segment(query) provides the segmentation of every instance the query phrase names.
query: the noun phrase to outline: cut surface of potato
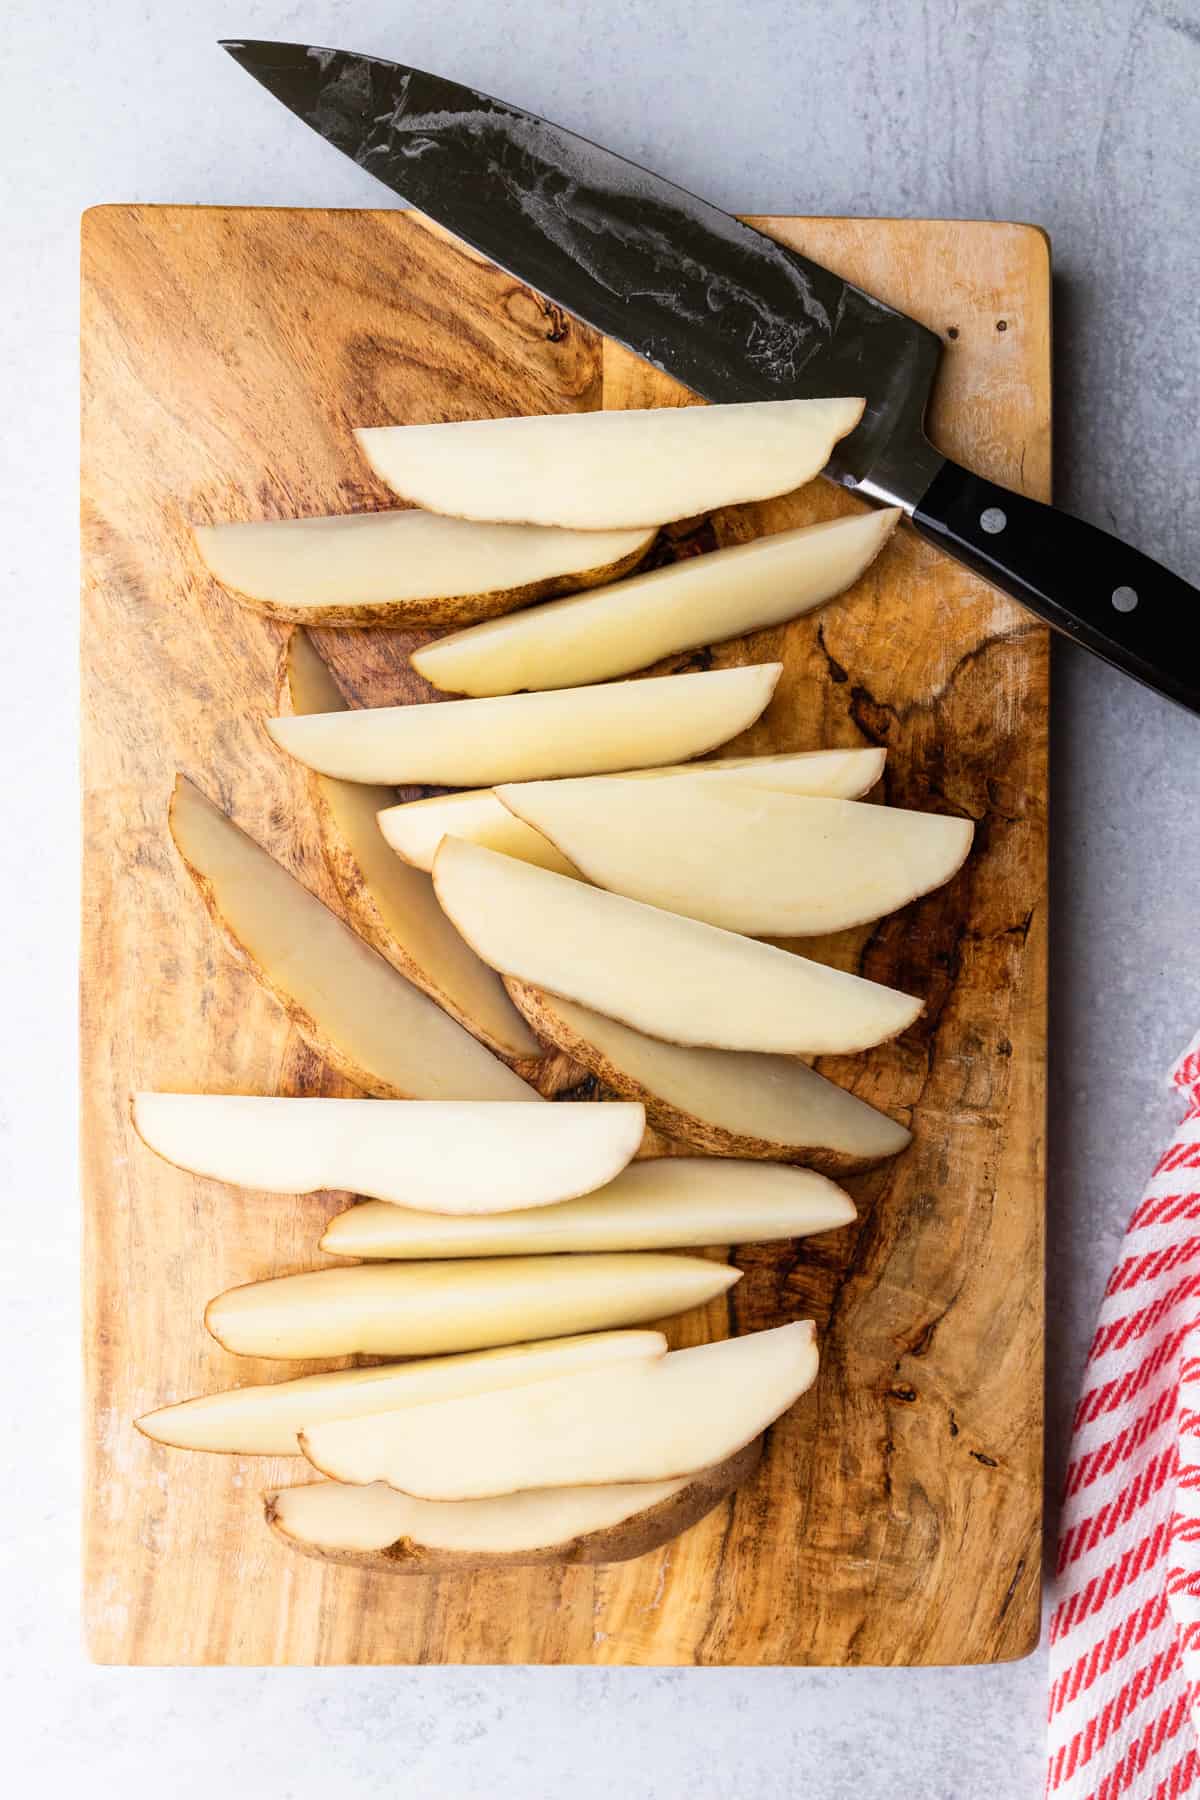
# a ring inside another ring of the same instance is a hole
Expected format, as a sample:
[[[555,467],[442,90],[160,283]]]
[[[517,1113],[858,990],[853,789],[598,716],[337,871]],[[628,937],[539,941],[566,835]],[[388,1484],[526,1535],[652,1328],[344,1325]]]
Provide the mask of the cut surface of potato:
[[[897,991],[739,935],[619,896],[454,838],[446,838],[435,858],[434,881],[440,902],[476,951],[501,973],[574,1000],[670,1043],[797,1055],[859,1051],[899,1034],[919,1016],[922,1002]]]
[[[194,1398],[142,1415],[136,1426],[145,1436],[172,1447],[233,1454],[299,1455],[297,1433],[308,1424],[338,1418],[358,1417],[467,1393],[488,1391],[625,1359],[656,1358],[666,1353],[667,1341],[660,1331],[633,1330],[606,1332],[370,1368],[358,1368],[245,1387]]]
[[[499,787],[496,794],[506,807],[554,845],[590,881],[613,892],[732,931],[764,936],[813,936],[876,920],[944,884],[959,870],[969,851],[974,828],[971,820],[842,800],[784,794],[727,783],[718,786],[693,779],[654,783],[607,778],[602,781],[555,781]]]
[[[865,405],[860,397],[578,413],[359,429],[355,436],[374,471],[400,496],[432,511],[463,518],[527,522],[587,530],[659,525],[724,506],[786,493],[820,474],[836,442],[857,426]]]
[[[361,709],[267,720],[268,729],[279,746],[322,774],[373,784],[484,787],[507,781],[601,772],[685,760],[713,748],[750,726],[769,703],[783,665],[771,663],[716,671],[496,698]]]
[[[370,1202],[350,1208],[329,1222],[320,1247],[328,1253],[371,1259],[477,1256],[698,1247],[759,1242],[807,1236],[846,1225],[857,1215],[851,1197],[820,1173],[776,1163],[672,1156],[633,1162],[605,1188],[564,1205],[488,1218],[453,1218]]]
[[[418,871],[432,871],[435,854],[445,836],[456,836],[559,873],[578,876],[578,872],[552,844],[518,818],[497,797],[494,788],[435,796],[387,807],[378,814],[379,829],[393,852]]]
[[[615,579],[642,560],[655,536],[648,529],[584,534],[539,526],[474,523],[413,509],[349,515],[195,527],[194,536],[202,558],[216,579],[261,613],[279,620],[328,625],[377,625],[414,628],[482,621],[521,605]]]
[[[410,658],[417,671],[439,689],[474,697],[572,686],[629,674],[675,653],[714,644],[787,621],[844,592],[858,580],[878,554],[901,515],[898,508],[821,522],[696,556],[637,575],[598,592],[569,598],[475,626],[420,647]]]
[[[705,1259],[646,1253],[378,1264],[320,1270],[253,1283],[229,1290],[209,1303],[204,1323],[224,1348],[238,1354],[286,1358],[330,1357],[353,1354],[429,1356],[650,1322],[707,1302],[739,1280],[740,1271]]]
[[[326,861],[350,923],[367,942],[462,1024],[499,1054],[516,1058],[538,1058],[539,1046],[506,996],[497,975],[475,955],[446,918],[425,875],[400,863],[381,833],[378,814],[395,803],[395,791],[313,774],[311,779]],[[305,632],[292,632],[284,664],[287,700],[296,714],[347,711],[341,690]]]
[[[143,1093],[134,1096],[133,1121],[145,1144],[169,1161],[198,1175],[272,1193],[302,1193],[341,1188],[403,1207],[449,1214],[482,1214],[555,1205],[610,1183],[638,1152],[646,1117],[640,1104],[436,1102]]]
[[[278,1537],[290,1547],[316,1557],[385,1572],[413,1572],[519,1566],[540,1562],[603,1564],[639,1557],[676,1537],[707,1514],[755,1471],[762,1451],[759,1438],[731,1458],[694,1476],[664,1482],[547,1489],[467,1502],[423,1502],[379,1483],[359,1488],[326,1481],[285,1489],[266,1497],[266,1518]]]
[[[170,828],[176,845],[212,917],[237,955],[281,1004],[300,1033],[328,1063],[368,1093],[381,1097],[523,1101],[537,1099],[533,1090],[361,939],[185,778],[178,777],[171,803]]]
[[[580,874],[558,849],[499,800],[494,789],[482,789],[386,806],[377,821],[392,850],[416,868],[429,872],[443,836],[456,836],[563,874]],[[682,776],[710,783],[733,782],[785,792],[854,799],[869,791],[881,777],[887,752],[870,748],[726,758],[585,778],[598,781],[611,779],[652,780]],[[524,784],[510,784],[516,799]]]
[[[882,776],[886,760],[886,750],[872,746],[719,758],[655,770],[621,772],[616,778],[635,780],[667,777],[698,778],[717,785],[730,783],[786,793],[857,799],[874,787]]]
[[[668,1135],[716,1157],[742,1157],[801,1162],[832,1174],[850,1173],[903,1151],[912,1139],[908,1129],[792,1057],[681,1047],[650,1037],[585,1008],[524,984],[509,982],[510,992],[540,1035],[579,1062],[617,1093],[644,1101],[650,1122]]]
[[[300,1434],[301,1449],[316,1468],[335,1479],[360,1484],[378,1481],[421,1498],[460,1501],[545,1487],[671,1480],[719,1463],[758,1436],[812,1384],[819,1367],[814,1326],[806,1321],[670,1353],[652,1364],[630,1364],[550,1379],[524,1388],[437,1402],[395,1414],[316,1425]]]

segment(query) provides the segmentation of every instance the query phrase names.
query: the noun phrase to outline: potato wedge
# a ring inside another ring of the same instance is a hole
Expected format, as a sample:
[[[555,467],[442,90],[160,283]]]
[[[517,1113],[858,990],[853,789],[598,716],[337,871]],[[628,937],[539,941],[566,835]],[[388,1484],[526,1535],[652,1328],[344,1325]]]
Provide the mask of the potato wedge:
[[[865,406],[861,397],[578,413],[359,429],[355,437],[375,473],[401,497],[428,510],[462,518],[523,522],[591,530],[657,526],[722,506],[776,496],[810,481],[824,468],[834,444],[857,426]]]
[[[210,574],[252,608],[275,620],[334,626],[382,626],[413,629],[449,624],[465,625],[497,616],[516,607],[616,579],[640,563],[655,538],[652,528],[583,534],[539,526],[473,523],[412,509],[348,515],[195,527],[195,541]]]
[[[485,1500],[445,1503],[416,1500],[380,1483],[361,1488],[323,1481],[280,1490],[265,1497],[265,1516],[276,1536],[291,1548],[321,1559],[381,1573],[459,1572],[520,1567],[540,1563],[608,1564],[633,1559],[660,1547],[697,1523],[754,1473],[761,1456],[761,1437],[714,1468],[675,1481],[536,1490]]]
[[[537,1059],[541,1049],[506,996],[497,975],[475,955],[445,917],[426,876],[398,861],[380,832],[379,813],[395,804],[395,791],[313,774],[311,778],[325,858],[349,921],[360,935],[454,1018],[501,1056]],[[341,690],[305,632],[292,632],[285,659],[285,696],[294,714],[347,711]]]
[[[563,1205],[490,1217],[453,1217],[375,1202],[355,1205],[328,1224],[320,1246],[328,1253],[366,1259],[411,1259],[701,1247],[798,1238],[844,1226],[857,1216],[851,1197],[820,1173],[779,1163],[671,1156],[634,1162],[604,1188]]]
[[[431,872],[437,850],[445,836],[456,836],[552,871],[579,878],[579,872],[550,842],[523,822],[498,799],[494,788],[446,794],[390,806],[378,814],[379,829],[393,852],[416,870]]]
[[[754,940],[604,891],[454,838],[445,839],[436,854],[433,877],[440,903],[476,951],[501,973],[574,1000],[670,1043],[797,1055],[859,1051],[898,1035],[920,1015],[922,1003],[911,996]]]
[[[597,773],[685,760],[711,749],[750,726],[769,703],[783,665],[770,663],[701,673],[498,698],[363,709],[267,720],[269,732],[282,749],[321,773],[363,783],[483,787],[506,781]]]
[[[209,1303],[204,1320],[209,1331],[226,1349],[237,1354],[285,1358],[331,1357],[351,1354],[431,1356],[654,1321],[705,1303],[738,1281],[740,1271],[706,1259],[649,1253],[378,1264],[320,1270],[257,1282],[230,1289]]]
[[[974,827],[968,819],[841,800],[776,793],[725,783],[718,787],[696,779],[655,782],[606,780],[554,781],[498,787],[497,798],[523,822],[549,840],[590,881],[615,893],[728,930],[759,936],[811,936],[830,933],[878,919],[943,885],[960,869],[970,849]]]
[[[753,1440],[813,1384],[818,1365],[814,1325],[805,1321],[668,1354],[652,1364],[632,1363],[553,1378],[523,1388],[436,1402],[401,1412],[316,1425],[300,1433],[301,1451],[323,1474],[355,1484],[383,1481],[402,1492],[429,1500],[466,1501],[548,1487],[671,1480],[719,1464]]]
[[[305,1376],[282,1382],[237,1388],[165,1406],[142,1416],[135,1423],[141,1434],[170,1447],[228,1454],[299,1455],[297,1434],[305,1425],[330,1419],[356,1417],[439,1399],[515,1385],[579,1369],[599,1367],[620,1359],[659,1358],[668,1349],[665,1335],[650,1329],[596,1333],[450,1356]]]
[[[443,691],[477,697],[579,685],[631,674],[675,653],[718,643],[794,619],[849,589],[874,561],[902,514],[894,508],[839,518],[734,545],[636,575],[600,591],[571,597],[459,631],[415,649],[410,662],[426,680]]]
[[[438,796],[388,807],[378,815],[379,826],[392,849],[416,868],[429,872],[442,836],[457,836],[560,873],[580,875],[556,847],[522,821],[497,798],[494,788]],[[853,799],[867,793],[881,777],[887,753],[883,749],[866,748],[724,758],[621,773],[611,779],[652,780],[684,776],[714,783],[732,781],[783,792]],[[586,779],[609,780],[606,775]],[[515,792],[524,784],[511,784]]]
[[[908,1129],[794,1058],[681,1047],[649,1037],[611,1019],[527,985],[509,981],[508,989],[539,1035],[574,1058],[619,1095],[643,1100],[649,1121],[660,1131],[709,1155],[798,1162],[834,1175],[853,1173],[904,1150],[912,1139]]]
[[[378,1097],[526,1101],[537,1098],[536,1092],[363,941],[184,777],[178,777],[171,802],[170,829],[177,848],[211,916],[232,950],[283,1007],[301,1035],[329,1064],[368,1093]]]
[[[446,1214],[485,1214],[552,1206],[611,1183],[638,1151],[644,1134],[645,1112],[640,1104],[450,1102],[261,1097],[141,1092],[133,1100],[134,1127],[151,1150],[178,1166],[218,1181],[278,1194],[344,1189],[402,1207]]]

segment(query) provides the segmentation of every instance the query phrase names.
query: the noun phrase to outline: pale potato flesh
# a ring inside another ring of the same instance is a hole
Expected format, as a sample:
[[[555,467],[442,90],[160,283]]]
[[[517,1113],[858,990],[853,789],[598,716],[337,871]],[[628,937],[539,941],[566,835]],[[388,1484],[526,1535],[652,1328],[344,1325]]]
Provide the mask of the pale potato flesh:
[[[603,781],[558,781],[499,787],[497,797],[525,823],[552,842],[588,880],[611,891],[731,931],[760,936],[809,936],[830,933],[880,918],[944,884],[959,870],[969,850],[974,829],[971,820],[842,800],[777,793],[726,783],[717,787],[692,780],[652,783],[607,779]]]
[[[416,868],[429,872],[443,836],[456,836],[563,874],[580,874],[562,853],[499,800],[494,789],[482,789],[387,806],[378,816],[379,828],[394,851]],[[713,783],[732,781],[785,792],[854,799],[869,791],[881,777],[887,752],[876,747],[723,758],[587,778],[596,782],[611,779],[654,780],[681,776]],[[510,784],[517,793],[525,784]]]
[[[897,991],[739,935],[580,883],[455,838],[446,838],[435,858],[434,881],[440,903],[480,956],[503,974],[583,1004],[670,1043],[795,1055],[859,1051],[898,1035],[920,1015],[921,1002]]]
[[[887,750],[873,746],[716,758],[664,769],[622,772],[614,778],[636,780],[668,777],[697,778],[719,785],[730,783],[786,793],[817,795],[834,798],[858,798],[870,791],[883,775]]]
[[[603,1332],[404,1363],[310,1375],[283,1382],[249,1386],[194,1398],[144,1414],[136,1423],[143,1435],[173,1447],[219,1453],[270,1455],[299,1455],[297,1433],[310,1423],[361,1416],[474,1392],[482,1392],[627,1359],[656,1358],[666,1353],[667,1339],[651,1329]]]
[[[421,1501],[380,1483],[360,1488],[326,1480],[281,1490],[271,1497],[270,1521],[284,1535],[306,1547],[359,1552],[384,1549],[405,1540],[415,1546],[499,1556],[569,1544],[581,1536],[611,1527],[673,1496],[688,1484],[688,1476],[669,1481],[537,1490],[467,1502]]]
[[[716,1157],[796,1160],[839,1175],[852,1172],[904,1150],[912,1139],[909,1130],[795,1058],[681,1047],[648,1036],[572,1002],[512,982],[509,989],[541,1036],[581,1063],[617,1093],[644,1101],[650,1123],[670,1136]]]
[[[635,1161],[603,1189],[559,1206],[486,1218],[452,1218],[371,1201],[354,1207],[332,1219],[320,1244],[327,1253],[370,1259],[407,1259],[697,1247],[798,1238],[844,1226],[855,1218],[855,1206],[846,1192],[819,1173],[774,1162],[672,1157]]]
[[[546,1487],[672,1480],[720,1462],[759,1435],[812,1385],[819,1367],[814,1326],[807,1321],[671,1353],[651,1364],[633,1363],[551,1379],[520,1389],[435,1402],[403,1412],[313,1426],[301,1434],[301,1449],[312,1464],[331,1478],[356,1484],[383,1481],[402,1492],[430,1500],[462,1501]]]
[[[652,529],[581,533],[540,526],[470,522],[412,509],[359,514],[195,527],[194,538],[207,567],[217,580],[272,618],[316,624],[420,627],[485,619],[516,606],[614,579],[643,558],[654,538]]]
[[[546,415],[357,430],[356,437],[373,470],[401,497],[428,510],[463,518],[526,522],[588,530],[660,525],[728,505],[765,498],[790,491],[821,473],[835,444],[858,424],[865,404],[860,397]]]
[[[313,774],[312,779],[326,860],[351,924],[376,949],[470,1031],[502,1056],[538,1058],[539,1046],[505,994],[496,974],[478,958],[445,917],[426,875],[399,862],[380,832],[379,814],[395,803],[395,791]],[[287,697],[294,712],[302,714],[346,711],[346,702],[331,673],[305,632],[296,630],[289,639],[285,668]]]
[[[267,720],[268,730],[280,747],[320,773],[371,784],[485,787],[501,782],[598,773],[686,760],[713,748],[750,726],[769,703],[783,665],[769,663],[724,670],[496,698],[361,709]]]
[[[238,1354],[284,1358],[332,1357],[351,1354],[428,1356],[651,1322],[704,1303],[727,1290],[740,1277],[737,1270],[700,1258],[641,1253],[360,1265],[279,1277],[231,1289],[210,1302],[204,1319],[209,1330],[226,1349]]]
[[[182,776],[177,779],[169,818],[173,838],[215,922],[221,926],[232,948],[285,1009],[301,1034],[331,1065],[369,1093],[381,1097],[523,1101],[537,1098],[533,1090],[361,939]]]
[[[718,643],[784,622],[809,611],[851,587],[872,563],[901,516],[895,508],[845,517],[775,534],[654,569],[588,594],[574,596],[479,624],[418,648],[410,660],[423,677],[445,692],[482,696],[573,686],[629,674],[675,653]]]
[[[387,807],[378,814],[379,827],[391,850],[416,870],[432,872],[434,858],[444,836],[457,836],[515,858],[568,875],[579,874],[552,844],[518,818],[497,797],[494,788],[435,796]]]
[[[645,1115],[641,1104],[434,1102],[145,1093],[134,1096],[132,1120],[146,1144],[167,1160],[194,1173],[242,1187],[283,1194],[342,1189],[406,1207],[446,1214],[485,1214],[552,1206],[610,1183],[638,1152],[644,1133]]]

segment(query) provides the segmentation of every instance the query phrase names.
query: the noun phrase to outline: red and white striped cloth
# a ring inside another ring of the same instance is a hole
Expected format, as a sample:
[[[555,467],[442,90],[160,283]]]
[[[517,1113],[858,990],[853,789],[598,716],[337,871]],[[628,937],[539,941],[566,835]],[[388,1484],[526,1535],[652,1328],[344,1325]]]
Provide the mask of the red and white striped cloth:
[[[1107,1286],[1076,1413],[1052,1599],[1047,1794],[1057,1800],[1175,1800],[1200,1795],[1200,1043],[1198,1036],[1173,1071],[1188,1110],[1128,1226],[1119,1261]]]

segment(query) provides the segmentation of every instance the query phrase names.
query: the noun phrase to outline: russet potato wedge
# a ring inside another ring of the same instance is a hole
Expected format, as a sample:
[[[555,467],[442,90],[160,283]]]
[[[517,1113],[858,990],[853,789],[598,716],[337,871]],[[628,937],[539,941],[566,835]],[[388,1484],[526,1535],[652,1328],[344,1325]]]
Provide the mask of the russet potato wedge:
[[[558,849],[499,800],[495,789],[482,789],[391,805],[379,814],[379,826],[392,849],[416,868],[429,872],[443,836],[457,836],[559,873],[579,875],[578,871]],[[853,799],[871,790],[882,774],[887,752],[874,748],[838,749],[748,757],[730,757],[587,778],[591,780],[652,780],[684,777],[719,784],[731,781],[784,792]],[[510,784],[517,803],[522,784]]]
[[[135,1421],[143,1435],[170,1447],[229,1454],[299,1455],[297,1433],[306,1425],[331,1419],[356,1417],[469,1393],[482,1392],[627,1359],[656,1358],[667,1352],[666,1336],[650,1329],[596,1333],[450,1356],[312,1375],[275,1383],[237,1388],[159,1408]]]
[[[712,1157],[754,1158],[798,1162],[834,1175],[851,1173],[905,1150],[912,1137],[906,1128],[794,1058],[681,1047],[645,1035],[611,1019],[527,985],[509,981],[509,991],[541,1037],[574,1058],[618,1094],[642,1100],[652,1126]]]
[[[428,510],[462,518],[525,522],[584,530],[657,526],[724,506],[785,493],[814,478],[826,464],[834,444],[857,426],[865,405],[860,397],[547,415],[357,430],[358,443],[376,474],[401,497]]]
[[[796,1055],[859,1051],[896,1036],[916,1020],[923,1003],[897,991],[739,935],[601,890],[456,838],[445,838],[436,855],[433,879],[440,903],[479,955],[501,973],[575,1001],[671,1043]]]
[[[341,1188],[407,1208],[450,1214],[483,1214],[552,1206],[609,1184],[635,1156],[644,1136],[645,1114],[641,1104],[451,1102],[231,1096],[206,1094],[142,1093],[133,1096],[133,1123],[145,1143],[163,1158],[191,1172],[243,1187],[284,1194]]]
[[[445,917],[426,875],[399,862],[380,832],[379,813],[395,804],[395,791],[313,773],[311,780],[325,858],[348,919],[360,936],[476,1036],[503,1057],[538,1058],[539,1046],[506,996],[497,975],[475,955]],[[334,713],[347,707],[340,688],[304,630],[290,635],[284,666],[285,699],[295,714]]]
[[[487,699],[369,708],[267,720],[269,732],[281,748],[320,773],[371,784],[485,787],[504,781],[613,772],[619,769],[683,761],[715,747],[753,724],[769,702],[783,665],[769,663],[715,671]]]
[[[641,561],[655,538],[652,528],[583,534],[539,526],[467,522],[413,509],[371,513],[195,527],[194,538],[210,573],[248,605],[276,620],[325,625],[418,628],[483,621],[522,605],[616,579]]]
[[[655,1321],[707,1302],[737,1282],[740,1271],[702,1258],[640,1253],[359,1265],[285,1276],[233,1288],[209,1302],[204,1323],[225,1349],[238,1354],[285,1358],[331,1357],[351,1354],[431,1356]]]
[[[714,644],[787,621],[809,611],[851,587],[873,562],[897,523],[901,511],[895,508],[847,516],[753,540],[639,574],[603,589],[494,619],[429,643],[412,652],[411,663],[426,680],[448,693],[481,696],[573,686],[630,674],[675,653]]]
[[[607,1564],[629,1560],[659,1548],[698,1522],[754,1473],[761,1456],[761,1437],[713,1468],[670,1481],[536,1490],[475,1501],[433,1502],[414,1499],[380,1483],[360,1488],[322,1480],[282,1490],[265,1497],[266,1519],[281,1542],[304,1554],[381,1573],[463,1572],[478,1569],[503,1569],[541,1563]]]
[[[549,840],[589,881],[616,893],[729,930],[760,936],[815,936],[876,920],[946,883],[964,863],[975,829],[971,820],[845,800],[783,794],[725,783],[718,787],[694,779],[652,783],[608,779],[601,781],[554,781],[498,787],[496,796],[521,820]]]
[[[300,1434],[302,1452],[324,1475],[355,1484],[383,1481],[402,1492],[430,1500],[464,1501],[540,1488],[672,1480],[718,1464],[756,1438],[812,1385],[819,1367],[814,1325],[805,1321],[668,1354],[654,1363],[633,1363],[553,1378],[522,1388],[428,1404],[402,1412],[316,1425]]]
[[[329,1222],[320,1246],[328,1253],[370,1259],[409,1259],[681,1248],[760,1242],[806,1236],[847,1225],[856,1215],[854,1203],[842,1189],[820,1173],[779,1163],[671,1156],[633,1162],[608,1185],[584,1197],[552,1207],[488,1217],[452,1217],[373,1202],[354,1206]]]
[[[329,1064],[368,1093],[378,1097],[523,1101],[537,1099],[534,1090],[371,948],[186,779],[177,778],[169,819],[173,839],[214,922],[220,927],[231,949],[284,1008],[298,1031]]]
[[[392,851],[418,871],[431,871],[437,850],[446,836],[460,837],[506,855],[576,878],[580,872],[545,838],[523,822],[501,802],[492,788],[440,795],[387,807],[378,814],[379,828]]]

